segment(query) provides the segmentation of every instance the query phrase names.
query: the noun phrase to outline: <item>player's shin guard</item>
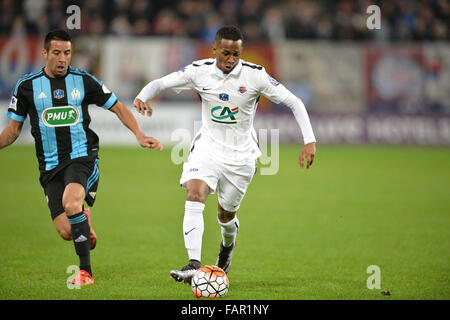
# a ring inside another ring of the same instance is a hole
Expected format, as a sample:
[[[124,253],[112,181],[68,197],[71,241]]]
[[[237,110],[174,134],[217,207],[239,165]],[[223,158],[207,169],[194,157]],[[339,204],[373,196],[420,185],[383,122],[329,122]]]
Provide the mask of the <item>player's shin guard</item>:
[[[185,206],[185,210],[183,224],[183,230],[185,246],[187,250],[188,254],[190,260],[194,260],[201,261],[201,257],[202,237],[204,229],[203,211],[206,205],[200,202],[186,201]]]
[[[218,218],[218,221],[221,227],[221,230],[223,242],[222,242],[224,247],[228,247],[232,245],[235,241],[239,228],[239,221],[236,215],[233,219],[225,223],[221,222]]]
[[[88,272],[92,275],[90,260],[90,229],[86,215],[82,212],[68,217],[71,227],[72,237],[74,244],[76,253],[79,257],[80,261],[80,269]]]

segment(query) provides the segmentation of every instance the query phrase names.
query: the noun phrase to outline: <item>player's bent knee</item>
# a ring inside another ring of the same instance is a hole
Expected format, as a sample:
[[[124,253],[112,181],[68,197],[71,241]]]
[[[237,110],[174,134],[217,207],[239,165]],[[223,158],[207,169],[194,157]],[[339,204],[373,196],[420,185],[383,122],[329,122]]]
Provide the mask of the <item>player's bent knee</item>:
[[[65,211],[68,216],[76,214],[82,211],[82,202],[81,202],[74,200],[71,200],[64,202],[63,205]]]
[[[69,183],[66,187],[63,194],[62,204],[65,211],[68,216],[78,213],[82,211],[82,207],[85,195],[85,192],[83,186],[77,183]]]
[[[187,201],[198,202],[205,203],[207,195],[203,195],[201,192],[195,191],[188,191],[187,197]]]
[[[218,209],[218,218],[220,222],[225,223],[226,223],[230,221],[235,218],[236,214],[236,212],[231,212],[224,210],[219,204]]]

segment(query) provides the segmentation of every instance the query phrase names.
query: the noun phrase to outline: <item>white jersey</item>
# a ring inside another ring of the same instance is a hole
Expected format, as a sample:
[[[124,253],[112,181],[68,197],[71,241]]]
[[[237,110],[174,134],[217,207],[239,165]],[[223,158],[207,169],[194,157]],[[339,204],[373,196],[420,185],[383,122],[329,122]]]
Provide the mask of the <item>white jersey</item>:
[[[202,104],[202,127],[193,141],[192,147],[199,149],[213,159],[225,163],[240,164],[257,158],[262,154],[258,146],[257,137],[253,126],[253,122],[259,98],[262,94],[276,104],[281,103],[289,96],[293,96],[284,86],[268,75],[263,67],[240,60],[230,73],[224,74],[216,65],[216,59],[206,59],[196,61],[180,70],[159,79],[159,91],[169,88],[173,89],[177,92],[190,89],[194,90],[199,94]],[[306,119],[306,125],[300,126],[306,143],[315,140],[305,109]],[[144,101],[151,97],[143,95],[144,88],[137,97]],[[306,138],[304,131],[308,131]]]

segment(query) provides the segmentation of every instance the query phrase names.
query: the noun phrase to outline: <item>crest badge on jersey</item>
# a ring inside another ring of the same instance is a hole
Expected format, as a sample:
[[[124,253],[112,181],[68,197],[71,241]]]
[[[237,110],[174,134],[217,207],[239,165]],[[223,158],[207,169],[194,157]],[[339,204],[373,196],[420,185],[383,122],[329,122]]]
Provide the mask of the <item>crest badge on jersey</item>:
[[[244,94],[248,91],[247,90],[245,86],[240,86],[238,90],[238,91],[240,94]]]
[[[223,101],[228,101],[229,99],[229,95],[225,93],[220,93],[219,95],[219,99]]]
[[[81,98],[81,92],[76,88],[74,88],[71,93],[72,99],[75,100],[80,100]]]
[[[53,91],[53,95],[55,99],[60,99],[64,98],[64,91],[61,89],[57,89]]]

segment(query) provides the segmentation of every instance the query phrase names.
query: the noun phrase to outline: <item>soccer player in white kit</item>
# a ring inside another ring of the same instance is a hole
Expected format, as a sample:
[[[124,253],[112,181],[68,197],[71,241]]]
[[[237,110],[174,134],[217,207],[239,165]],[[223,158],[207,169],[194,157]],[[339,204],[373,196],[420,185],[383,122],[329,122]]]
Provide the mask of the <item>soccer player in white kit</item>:
[[[222,240],[216,265],[228,273],[230,269],[232,256],[239,227],[239,221],[236,214],[248,186],[256,171],[256,160],[261,154],[253,124],[259,96],[263,95],[275,103],[282,103],[291,108],[302,132],[305,145],[300,153],[299,160],[300,168],[304,167],[305,159],[308,170],[312,163],[316,149],[315,145],[316,141],[304,103],[269,75],[262,66],[252,64],[240,59],[243,38],[239,29],[233,26],[225,26],[218,30],[213,48],[215,59],[207,59],[196,61],[180,70],[150,82],[143,88],[134,101],[134,105],[141,114],[151,115],[152,110],[146,101],[153,98],[166,89],[171,88],[177,91],[192,89],[199,94],[202,104],[202,127],[193,139],[188,160],[184,165],[180,183],[188,191],[183,222],[183,236],[189,259],[189,264],[180,270],[173,270],[169,273],[177,281],[190,283],[193,275],[197,269],[201,267],[201,257],[202,237],[204,229],[203,212],[207,195],[217,192],[218,196],[218,221],[221,227]]]

